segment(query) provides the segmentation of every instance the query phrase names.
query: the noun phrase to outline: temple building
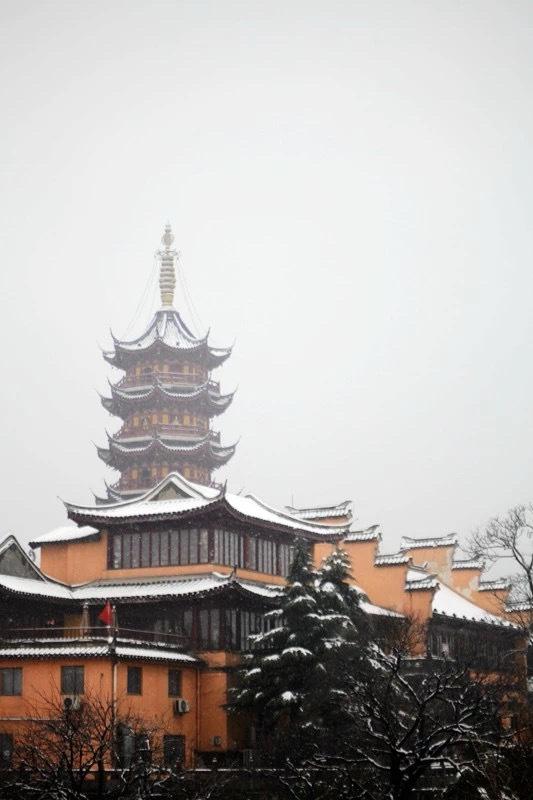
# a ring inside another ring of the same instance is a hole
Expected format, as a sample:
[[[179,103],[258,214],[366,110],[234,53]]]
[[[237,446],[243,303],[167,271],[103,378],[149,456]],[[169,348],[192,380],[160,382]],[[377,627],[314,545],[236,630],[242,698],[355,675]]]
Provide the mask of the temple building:
[[[208,335],[197,339],[174,306],[177,252],[172,248],[174,237],[168,224],[162,238],[163,249],[159,251],[161,306],[143,333],[133,340],[125,341],[113,337],[113,350],[103,353],[107,362],[124,373],[119,381],[110,385],[110,396],[102,398],[103,406],[113,415],[123,421],[117,434],[109,435],[107,447],[98,447],[98,454],[104,463],[120,473],[119,481],[107,487],[108,498],[100,498],[101,502],[135,497],[149,489],[172,471],[178,471],[187,478],[207,486],[211,485],[213,471],[227,463],[235,451],[235,445],[221,445],[220,434],[212,429],[211,420],[226,410],[232,401],[234,394],[222,394],[219,383],[213,380],[211,373],[229,357],[232,348],[215,348],[208,342]]]
[[[124,711],[142,717],[164,719],[163,748],[170,765],[177,757],[183,765],[246,764],[254,744],[250,731],[224,710],[228,691],[235,680],[242,654],[254,646],[251,634],[269,629],[272,622],[267,612],[276,606],[289,566],[296,537],[306,540],[316,565],[338,545],[346,551],[352,563],[353,583],[373,631],[414,616],[424,623],[428,635],[420,653],[424,657],[475,655],[476,669],[507,669],[520,651],[521,632],[501,612],[493,597],[494,586],[483,581],[481,564],[457,559],[455,537],[402,541],[399,553],[381,553],[379,526],[353,530],[351,504],[288,511],[270,506],[255,496],[238,494],[192,482],[173,472],[140,497],[102,505],[64,504],[71,523],[35,537],[30,544],[40,553],[40,567],[31,561],[12,536],[0,545],[0,736],[7,752],[36,707],[46,711],[45,698],[53,685],[66,703],[82,704],[96,692]],[[108,603],[115,609],[111,630],[97,621]]]
[[[8,765],[14,741],[37,711],[46,714],[46,696],[54,686],[65,708],[79,707],[95,694],[136,715],[164,719],[163,748],[167,765],[249,764],[253,736],[224,709],[244,654],[254,646],[251,634],[268,630],[289,570],[296,538],[305,541],[316,566],[338,546],[345,550],[352,564],[351,580],[359,595],[360,605],[374,631],[416,616],[427,635],[418,654],[428,658],[456,657],[473,652],[480,671],[507,668],[523,649],[521,633],[495,600],[495,591],[504,602],[509,585],[483,579],[483,562],[459,558],[457,537],[403,539],[398,553],[382,553],[380,526],[354,529],[351,503],[279,509],[250,494],[236,494],[212,480],[212,472],[231,458],[236,447],[222,445],[210,422],[231,404],[232,394],[223,394],[210,375],[232,352],[209,345],[208,337],[196,338],[173,306],[176,262],[172,233],[167,225],[159,257],[161,305],[145,332],[133,341],[114,340],[114,351],[105,353],[106,360],[125,374],[102,402],[109,412],[122,420],[122,427],[99,452],[105,463],[120,472],[119,481],[91,506],[64,503],[69,522],[49,532],[36,531],[30,544],[40,556],[39,566],[11,535],[0,544],[0,767]],[[102,626],[102,609],[113,608],[107,627]]]

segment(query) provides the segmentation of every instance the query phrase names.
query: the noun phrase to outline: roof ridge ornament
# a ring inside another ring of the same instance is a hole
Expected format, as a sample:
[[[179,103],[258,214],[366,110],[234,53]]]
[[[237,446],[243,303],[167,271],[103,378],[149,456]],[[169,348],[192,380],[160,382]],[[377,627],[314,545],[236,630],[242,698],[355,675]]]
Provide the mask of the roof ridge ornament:
[[[164,246],[164,250],[158,250],[157,255],[160,260],[160,269],[159,282],[161,297],[162,308],[173,308],[174,300],[174,293],[176,284],[175,263],[178,257],[178,252],[171,248],[174,242],[174,236],[170,225],[167,221],[161,241]]]

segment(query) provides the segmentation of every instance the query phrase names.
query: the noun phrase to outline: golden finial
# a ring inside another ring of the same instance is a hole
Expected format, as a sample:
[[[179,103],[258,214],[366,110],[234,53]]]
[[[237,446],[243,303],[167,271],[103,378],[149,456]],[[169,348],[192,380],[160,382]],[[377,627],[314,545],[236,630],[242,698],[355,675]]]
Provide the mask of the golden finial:
[[[174,293],[176,283],[175,270],[175,261],[177,257],[177,252],[170,249],[174,241],[174,237],[169,223],[167,223],[161,241],[165,249],[157,252],[160,259],[160,276],[159,281],[161,296],[162,307],[173,307]]]

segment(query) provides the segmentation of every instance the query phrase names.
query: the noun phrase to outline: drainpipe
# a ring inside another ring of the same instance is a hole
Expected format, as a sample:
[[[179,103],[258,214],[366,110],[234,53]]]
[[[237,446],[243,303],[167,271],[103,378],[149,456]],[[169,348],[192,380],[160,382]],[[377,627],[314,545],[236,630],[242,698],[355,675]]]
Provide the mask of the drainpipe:
[[[193,766],[196,767],[197,754],[199,749],[200,741],[200,672],[198,664],[196,670],[196,738],[196,746],[195,751],[194,762]]]
[[[109,629],[108,637],[109,651],[111,659],[111,722],[112,726],[111,743],[111,753],[112,767],[116,762],[116,726],[117,704],[117,669],[118,665],[117,652],[117,637],[116,614],[116,607],[112,606],[112,625]]]

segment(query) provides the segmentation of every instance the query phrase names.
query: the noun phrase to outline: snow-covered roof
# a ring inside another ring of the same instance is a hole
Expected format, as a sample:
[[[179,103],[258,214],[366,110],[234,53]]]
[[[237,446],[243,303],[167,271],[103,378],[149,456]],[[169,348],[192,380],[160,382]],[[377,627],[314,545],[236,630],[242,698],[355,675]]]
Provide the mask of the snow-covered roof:
[[[133,340],[121,340],[113,336],[114,346],[126,350],[142,350],[148,348],[157,341],[171,348],[188,349],[194,349],[201,343],[207,341],[207,335],[199,338],[194,335],[185,323],[178,311],[173,308],[158,310],[143,333]]]
[[[34,538],[30,543],[32,547],[37,547],[42,544],[57,543],[85,540],[99,537],[100,533],[98,529],[86,525],[78,527],[74,525],[65,525],[54,529],[51,531]]]
[[[23,642],[0,646],[0,658],[14,658],[19,659],[30,658],[51,659],[60,657],[81,658],[98,658],[116,655],[119,659],[132,660],[175,662],[193,665],[200,663],[194,656],[168,648],[137,643],[126,640],[118,640],[115,648],[106,640],[99,641],[78,639],[70,640],[41,640],[31,643]]]
[[[170,436],[146,436],[127,439],[118,439],[108,435],[108,448],[97,447],[98,456],[110,466],[123,461],[120,457],[124,455],[145,455],[155,452],[160,452],[164,454],[186,453],[206,456],[218,464],[222,464],[229,460],[236,450],[236,445],[222,446],[215,438],[212,431],[203,436],[189,441],[179,437],[175,438]]]
[[[489,591],[487,592],[503,590],[502,591],[511,589],[511,582],[507,579],[495,579],[493,580],[480,580],[478,586],[478,591]]]
[[[222,395],[218,384],[211,381],[207,381],[200,385],[188,388],[182,387],[176,388],[169,376],[165,378],[164,372],[144,382],[141,375],[140,381],[144,384],[140,387],[129,388],[117,386],[110,384],[112,398],[102,397],[102,403],[107,410],[113,412],[116,406],[120,407],[123,403],[127,409],[139,402],[143,404],[149,400],[168,400],[188,402],[192,400],[204,401],[212,413],[219,413],[223,411],[230,405],[235,392]]]
[[[114,351],[104,351],[104,356],[110,363],[119,365],[122,355],[145,351],[155,345],[186,352],[207,351],[211,367],[217,366],[229,356],[232,348],[216,348],[208,345],[208,332],[204,337],[198,338],[190,330],[177,310],[169,307],[158,310],[143,333],[133,340],[121,340],[112,335],[114,347]]]
[[[455,546],[458,544],[458,538],[456,534],[451,534],[440,537],[416,538],[406,537],[402,537],[400,544],[400,550],[408,550],[420,548],[431,548]]]
[[[472,621],[489,623],[507,627],[513,627],[511,623],[501,617],[490,613],[475,604],[462,595],[440,582],[433,596],[432,605],[432,609],[433,613]]]
[[[312,519],[330,518],[343,517],[352,518],[352,501],[345,501],[337,505],[331,506],[322,506],[301,508],[297,508],[290,506],[285,507],[288,514],[301,520]]]
[[[452,569],[469,569],[482,570],[486,564],[483,560],[478,558],[474,559],[470,558],[471,559],[455,559],[452,563]]]
[[[349,531],[343,540],[346,542],[381,540],[381,533],[379,524],[375,524],[363,530],[353,531]]]
[[[423,568],[412,567],[407,571],[406,582],[406,590],[410,591],[415,590],[421,590],[434,589],[439,585],[436,576],[428,573]]]
[[[380,616],[388,616],[398,618],[403,618],[402,614],[387,608],[380,606],[374,604],[366,600],[361,600],[359,604],[360,608],[366,613],[371,615]]]
[[[271,524],[287,529],[321,535],[332,536],[345,534],[349,523],[339,526],[330,525],[317,522],[311,523],[298,519],[283,511],[271,507],[253,495],[239,495],[202,486],[187,480],[177,473],[171,473],[155,487],[140,497],[109,504],[85,507],[66,503],[67,512],[72,518],[85,521],[94,520],[102,523],[131,518],[144,517],[149,518],[170,517],[223,505],[230,511],[254,521]],[[181,496],[171,499],[157,499],[169,485],[174,486]]]
[[[189,577],[179,577],[114,580],[103,580],[75,586],[71,586],[50,580],[40,580],[0,575],[0,588],[14,594],[60,600],[84,602],[101,602],[108,599],[146,599],[162,597],[178,597],[223,591],[232,588],[250,595],[268,599],[276,597],[279,589],[262,583],[238,579],[230,574],[208,573]]]
[[[409,564],[411,560],[409,556],[404,553],[394,553],[392,554],[379,554],[375,557],[374,564],[377,566],[384,566],[405,564]]]
[[[71,591],[67,585],[44,578],[40,579],[18,577],[7,575],[0,575],[0,589],[6,590],[10,593],[28,596],[32,596],[63,600],[68,600],[72,599]]]

